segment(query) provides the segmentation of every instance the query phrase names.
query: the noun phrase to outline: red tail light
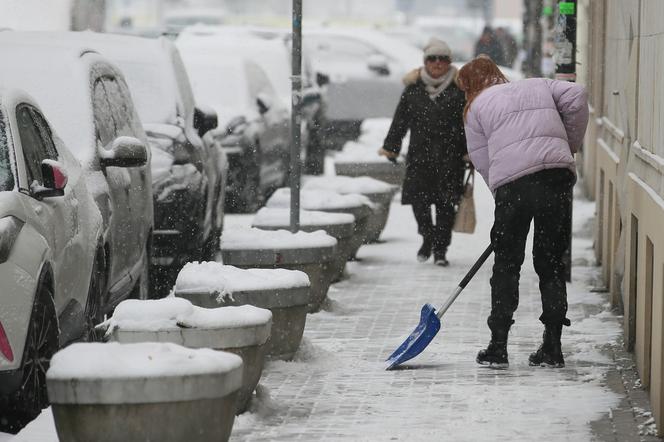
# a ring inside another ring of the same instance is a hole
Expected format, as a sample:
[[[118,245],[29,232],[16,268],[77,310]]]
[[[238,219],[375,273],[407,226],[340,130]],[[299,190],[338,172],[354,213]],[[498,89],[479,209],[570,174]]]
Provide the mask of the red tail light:
[[[13,352],[3,326],[0,321],[0,352],[9,362],[13,362],[14,358]]]

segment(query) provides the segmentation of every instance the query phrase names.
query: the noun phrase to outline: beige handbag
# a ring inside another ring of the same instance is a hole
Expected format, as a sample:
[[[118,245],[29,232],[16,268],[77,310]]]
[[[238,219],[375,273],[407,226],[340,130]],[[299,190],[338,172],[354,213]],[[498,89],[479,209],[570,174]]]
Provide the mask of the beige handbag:
[[[474,184],[474,169],[471,169],[469,172],[465,182],[463,194],[460,201],[456,215],[455,222],[453,229],[455,232],[473,234],[476,226],[476,220],[474,200],[473,196]]]

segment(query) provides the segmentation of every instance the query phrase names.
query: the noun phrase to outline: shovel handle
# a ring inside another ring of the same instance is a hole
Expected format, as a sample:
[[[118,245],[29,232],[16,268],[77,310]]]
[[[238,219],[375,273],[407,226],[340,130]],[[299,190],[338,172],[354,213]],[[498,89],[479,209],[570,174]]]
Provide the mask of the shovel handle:
[[[451,295],[450,296],[445,303],[436,314],[439,320],[447,310],[452,304],[467,284],[474,276],[480,268],[484,263],[488,257],[493,251],[493,246],[491,243],[467,273]]]
[[[489,256],[493,251],[493,244],[489,244],[489,245],[483,253],[479,258],[474,264],[458,285],[463,289],[481,267]]]

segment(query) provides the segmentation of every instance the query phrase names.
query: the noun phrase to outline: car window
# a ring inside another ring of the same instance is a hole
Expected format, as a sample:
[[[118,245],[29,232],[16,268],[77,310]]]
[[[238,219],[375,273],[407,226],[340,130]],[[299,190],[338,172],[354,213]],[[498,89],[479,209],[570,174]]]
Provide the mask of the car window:
[[[115,122],[116,130],[116,136],[137,136],[134,132],[132,123],[134,112],[131,99],[126,87],[123,87],[115,78],[105,77],[103,80],[111,110],[112,116]]]
[[[59,156],[53,140],[53,135],[50,127],[43,116],[40,112],[33,108],[31,111],[34,121],[40,132],[41,136],[48,158],[56,160],[60,157]]]
[[[11,166],[6,134],[6,124],[4,119],[4,115],[0,112],[0,191],[4,191],[13,189],[15,184]]]
[[[49,149],[41,136],[39,127],[35,124],[29,107],[21,104],[17,109],[17,119],[20,139],[27,169],[28,179],[31,185],[35,181],[39,184],[43,184],[43,177],[41,168],[41,164],[44,159],[58,159],[49,154]]]
[[[101,79],[97,79],[94,84],[93,95],[93,109],[97,142],[102,146],[106,147],[114,140],[116,131],[110,105],[107,99],[104,85]]]

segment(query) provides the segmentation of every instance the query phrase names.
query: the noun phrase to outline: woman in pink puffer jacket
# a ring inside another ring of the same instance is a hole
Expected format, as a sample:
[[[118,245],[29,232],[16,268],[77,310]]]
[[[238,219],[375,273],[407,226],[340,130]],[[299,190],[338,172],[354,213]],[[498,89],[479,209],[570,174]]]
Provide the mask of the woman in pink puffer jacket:
[[[567,301],[563,257],[570,240],[572,189],[576,179],[574,154],[581,145],[588,120],[588,103],[585,89],[577,84],[540,78],[535,78],[509,83],[489,57],[480,56],[461,68],[458,79],[467,101],[464,115],[468,152],[473,165],[484,178],[495,197],[495,219],[491,234],[495,257],[491,285],[492,308],[488,321],[492,336],[488,347],[478,353],[476,361],[485,366],[504,367],[508,366],[507,337],[519,299],[518,290],[520,271],[525,255],[525,245],[531,221],[534,220],[533,261],[539,280],[543,312],[539,319],[545,326],[542,346],[528,358],[530,365],[564,367],[560,339],[563,325],[571,325],[566,317]]]

